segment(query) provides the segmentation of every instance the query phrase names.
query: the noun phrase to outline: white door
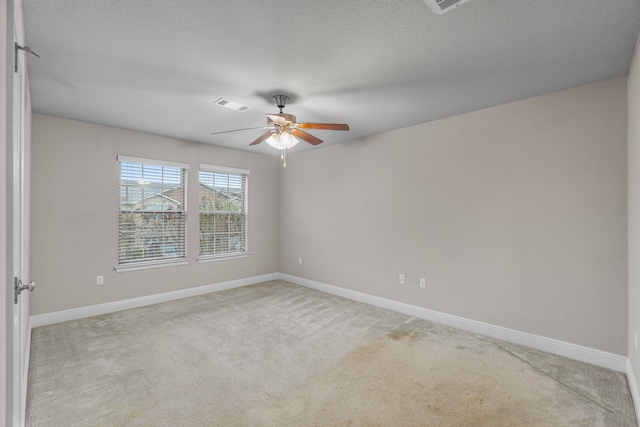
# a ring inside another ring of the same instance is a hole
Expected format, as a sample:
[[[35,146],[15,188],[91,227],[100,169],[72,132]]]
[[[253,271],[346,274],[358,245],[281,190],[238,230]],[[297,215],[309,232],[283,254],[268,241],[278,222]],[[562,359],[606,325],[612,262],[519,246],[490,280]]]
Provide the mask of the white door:
[[[24,251],[27,246],[25,242],[24,177],[25,160],[24,155],[24,114],[26,90],[24,52],[20,51],[12,57],[18,61],[7,70],[8,76],[13,82],[13,92],[7,111],[9,119],[7,125],[12,140],[7,142],[9,150],[7,158],[9,170],[8,177],[8,220],[13,232],[8,234],[6,238],[11,239],[11,252],[8,256],[13,278],[14,298],[6,302],[11,305],[12,321],[11,335],[8,340],[10,347],[8,354],[8,363],[12,373],[11,384],[11,391],[8,396],[10,403],[7,408],[10,415],[9,427],[24,427],[25,417],[27,370],[28,364],[26,359],[28,340],[28,292],[20,292],[27,289],[32,290],[32,284],[22,283],[25,279],[24,262],[26,255]],[[9,28],[13,29],[14,38],[10,42],[9,51],[14,53],[14,43],[24,47],[24,36],[22,29],[21,2],[17,0],[8,2],[9,7],[7,16]]]

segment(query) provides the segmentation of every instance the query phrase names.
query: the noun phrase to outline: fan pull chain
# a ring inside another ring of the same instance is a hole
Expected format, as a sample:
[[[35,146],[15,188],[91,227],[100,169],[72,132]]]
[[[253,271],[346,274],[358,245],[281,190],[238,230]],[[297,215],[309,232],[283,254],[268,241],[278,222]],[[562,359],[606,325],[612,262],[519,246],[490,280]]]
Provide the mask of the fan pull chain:
[[[283,149],[282,151],[281,158],[283,161],[283,168],[286,168],[286,149]]]

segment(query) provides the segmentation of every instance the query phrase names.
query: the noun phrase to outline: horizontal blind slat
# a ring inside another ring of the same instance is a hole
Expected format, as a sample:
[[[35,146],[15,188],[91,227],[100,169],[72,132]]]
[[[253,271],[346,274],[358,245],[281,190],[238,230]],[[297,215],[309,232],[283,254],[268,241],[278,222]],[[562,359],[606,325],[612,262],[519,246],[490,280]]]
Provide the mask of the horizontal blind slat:
[[[131,156],[118,155],[117,160],[122,163],[139,164],[145,164],[163,166],[169,166],[176,167],[182,169],[189,170],[189,164],[185,163],[176,162],[153,159],[142,158]]]

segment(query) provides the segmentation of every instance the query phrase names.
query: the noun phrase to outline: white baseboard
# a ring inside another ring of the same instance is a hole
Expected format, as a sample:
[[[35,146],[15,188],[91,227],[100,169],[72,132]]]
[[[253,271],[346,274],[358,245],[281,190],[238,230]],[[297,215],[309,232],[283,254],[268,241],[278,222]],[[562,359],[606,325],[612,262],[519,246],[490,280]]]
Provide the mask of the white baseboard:
[[[101,304],[61,311],[57,312],[31,316],[31,328],[106,314],[124,310],[146,306],[204,294],[250,285],[272,280],[278,279],[278,273],[272,273],[263,275],[223,282],[148,296]]]
[[[626,362],[627,368],[627,377],[635,410],[637,420],[640,426],[640,395],[637,382],[636,381],[634,373],[630,359],[627,358]]]
[[[279,279],[320,291],[431,321],[448,325],[460,329],[577,360],[628,374],[629,366],[626,357],[595,349],[485,323],[399,302],[282,273],[273,273],[263,275],[148,296],[45,314],[30,316],[31,328],[110,313],[128,309],[146,306],[175,300],[259,283],[271,280]]]
[[[419,318],[443,324],[471,332],[487,336],[569,358],[620,372],[627,372],[627,357],[587,347],[523,332],[443,313],[363,293],[334,286],[286,274],[280,273],[278,278],[292,283],[335,295],[398,312]]]

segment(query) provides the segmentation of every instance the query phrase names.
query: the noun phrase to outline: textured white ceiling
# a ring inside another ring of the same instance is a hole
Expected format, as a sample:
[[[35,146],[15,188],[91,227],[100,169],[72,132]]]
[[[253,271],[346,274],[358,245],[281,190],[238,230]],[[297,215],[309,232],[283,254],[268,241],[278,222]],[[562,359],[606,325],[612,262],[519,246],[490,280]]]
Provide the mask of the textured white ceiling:
[[[28,57],[33,112],[256,152],[279,154],[265,144],[249,147],[249,143],[264,131],[258,130],[212,136],[211,132],[264,125],[266,113],[277,112],[270,95],[282,92],[294,98],[284,111],[297,116],[298,121],[349,123],[351,132],[311,131],[327,145],[627,74],[640,26],[640,2],[636,0],[565,0],[543,1],[515,0],[473,0],[439,17],[420,0],[275,0],[271,1],[153,0],[23,0],[27,44],[42,58]],[[220,96],[253,107],[242,114],[213,104]],[[312,147],[302,142],[293,151]]]

